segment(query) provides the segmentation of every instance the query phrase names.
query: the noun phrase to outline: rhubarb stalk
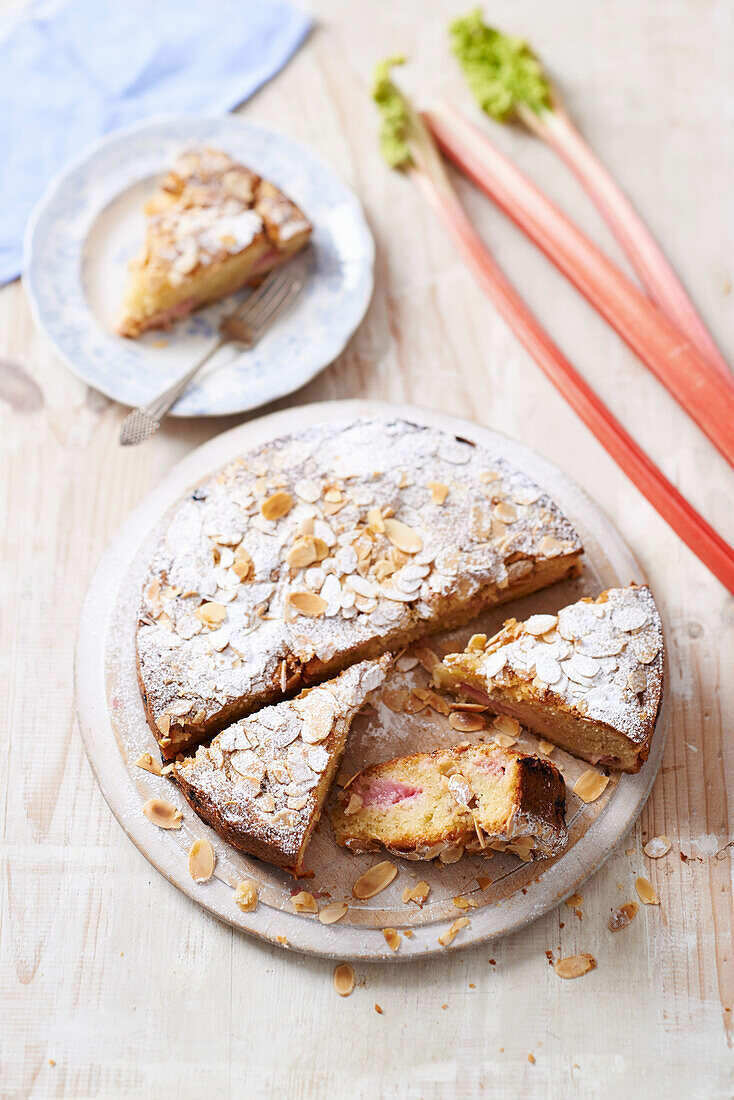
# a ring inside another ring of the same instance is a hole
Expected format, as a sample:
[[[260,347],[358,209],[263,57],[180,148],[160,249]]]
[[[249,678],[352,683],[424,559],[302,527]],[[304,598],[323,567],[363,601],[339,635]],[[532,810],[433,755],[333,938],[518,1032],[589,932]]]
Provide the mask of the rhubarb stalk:
[[[499,122],[519,121],[556,151],[578,178],[612,231],[650,297],[726,381],[734,387],[734,376],[675,272],[646,225],[616,181],[594,153],[571,121],[557,89],[551,82],[537,58],[522,39],[508,36],[485,24],[479,10],[453,22],[450,28],[452,48],[460,63],[472,91],[483,110]]]
[[[425,124],[391,78],[391,66],[402,63],[402,58],[393,58],[376,67],[373,95],[384,116],[381,140],[384,155],[391,166],[406,171],[439,218],[461,256],[495,307],[547,376],[602,445],[662,517],[717,578],[734,594],[734,551],[693,508],[635,442],[554,343],[496,263],[460,203],[448,177],[441,156]]]

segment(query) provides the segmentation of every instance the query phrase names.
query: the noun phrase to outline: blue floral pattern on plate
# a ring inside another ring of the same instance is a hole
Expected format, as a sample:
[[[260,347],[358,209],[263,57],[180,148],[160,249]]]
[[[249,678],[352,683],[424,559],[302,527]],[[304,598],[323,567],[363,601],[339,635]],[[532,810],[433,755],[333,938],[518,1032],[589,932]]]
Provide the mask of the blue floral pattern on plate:
[[[130,406],[142,405],[176,378],[216,340],[219,317],[236,303],[233,298],[202,310],[164,332],[148,332],[136,342],[114,335],[114,314],[121,304],[127,263],[142,242],[144,227],[142,205],[180,151],[192,143],[221,148],[279,186],[302,207],[314,226],[312,247],[291,261],[309,276],[299,298],[251,352],[225,347],[175,407],[174,416],[227,415],[255,408],[302,387],[341,352],[367,310],[373,287],[374,244],[358,199],[328,165],[289,138],[230,115],[219,117],[169,117],[147,121],[103,139],[53,181],[29,223],[25,248],[24,281],[36,322],[74,373],[110,397]]]

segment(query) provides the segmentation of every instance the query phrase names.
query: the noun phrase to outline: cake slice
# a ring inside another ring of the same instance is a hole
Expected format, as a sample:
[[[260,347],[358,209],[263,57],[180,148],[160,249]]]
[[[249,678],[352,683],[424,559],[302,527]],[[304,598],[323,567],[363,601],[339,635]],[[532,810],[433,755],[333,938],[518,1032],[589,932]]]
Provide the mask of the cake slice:
[[[349,665],[399,648],[428,633],[452,628],[507,600],[522,596],[577,573],[583,548],[570,522],[543,490],[498,453],[446,432],[394,418],[324,422],[276,439],[242,455],[187,493],[162,522],[143,589],[137,635],[138,674],[146,715],[164,756],[170,760],[255,710],[333,676]]]
[[[478,853],[507,849],[525,860],[557,854],[565,848],[568,839],[565,824],[565,784],[557,768],[549,762],[495,745],[482,744],[437,750],[429,754],[417,754],[366,768],[340,796],[331,817],[338,843],[356,852],[374,851],[381,845],[394,854],[409,859],[454,862],[465,852]]]
[[[510,715],[546,739],[591,763],[637,773],[647,758],[661,702],[664,670],[664,644],[660,618],[649,588],[633,585],[606,591],[595,600],[583,599],[560,610],[557,615],[537,614],[522,623],[510,618],[492,639],[476,634],[463,653],[448,654],[434,672],[436,685],[484,704],[497,713]]]
[[[126,294],[116,330],[123,336],[136,337],[147,329],[164,327],[190,314],[192,310],[226,296],[259,279],[305,246],[313,229],[303,212],[272,184],[224,153],[210,148],[192,148],[181,155],[145,209],[147,220],[145,239],[141,252],[130,264]]]
[[[298,874],[302,869],[304,855],[340,761],[352,720],[365,702],[369,693],[381,684],[392,660],[387,658],[359,663],[324,685],[303,692],[298,698],[269,707],[221,732],[208,747],[200,747],[195,756],[175,763],[174,774],[184,795],[199,817],[236,848]]]

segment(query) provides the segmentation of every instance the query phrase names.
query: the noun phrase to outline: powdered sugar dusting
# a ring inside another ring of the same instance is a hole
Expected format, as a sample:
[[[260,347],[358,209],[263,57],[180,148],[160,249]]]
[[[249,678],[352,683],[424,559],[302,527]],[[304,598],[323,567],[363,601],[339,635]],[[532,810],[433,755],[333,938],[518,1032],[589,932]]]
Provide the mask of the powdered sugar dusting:
[[[349,654],[360,655],[421,634],[445,621],[448,610],[460,606],[478,612],[529,581],[540,563],[554,557],[576,557],[581,543],[565,517],[534,483],[499,456],[436,429],[397,420],[362,420],[317,427],[280,439],[229,464],[179,503],[154,555],[144,594],[137,643],[141,679],[154,721],[171,720],[171,729],[205,723],[233,701],[245,699],[252,705],[278,694],[285,660],[289,677]],[[443,504],[436,503],[428,482],[444,485],[448,491]],[[287,511],[269,519],[283,503]],[[212,618],[204,605],[215,605]]]

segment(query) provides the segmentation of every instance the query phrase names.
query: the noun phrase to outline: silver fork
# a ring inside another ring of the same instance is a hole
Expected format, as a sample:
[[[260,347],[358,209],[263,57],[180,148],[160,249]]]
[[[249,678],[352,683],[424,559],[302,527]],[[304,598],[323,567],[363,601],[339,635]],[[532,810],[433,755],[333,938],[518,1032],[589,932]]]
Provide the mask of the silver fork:
[[[151,437],[159,428],[163,419],[194,378],[221,348],[230,343],[236,343],[247,351],[256,344],[269,326],[277,319],[294,300],[304,285],[302,277],[286,270],[272,273],[254,292],[229,315],[221,320],[219,327],[220,339],[198,362],[166,390],[144,406],[134,409],[122,422],[119,443],[124,446],[136,445]]]

